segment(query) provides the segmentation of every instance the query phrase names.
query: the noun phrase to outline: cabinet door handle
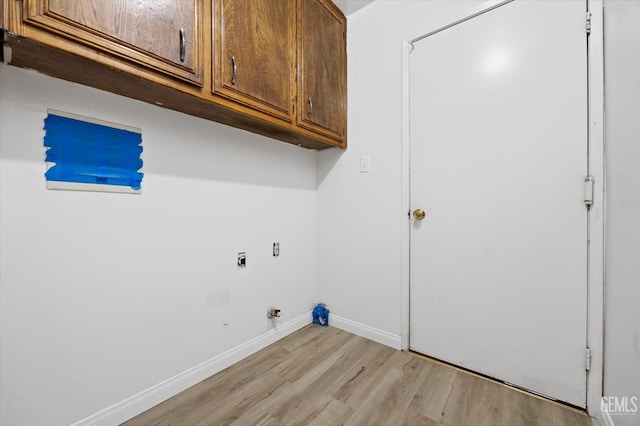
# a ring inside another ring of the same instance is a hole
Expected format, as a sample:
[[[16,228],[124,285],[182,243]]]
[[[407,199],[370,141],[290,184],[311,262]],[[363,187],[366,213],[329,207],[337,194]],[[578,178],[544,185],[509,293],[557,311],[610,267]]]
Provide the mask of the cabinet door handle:
[[[237,72],[237,61],[235,56],[232,56],[231,61],[232,59],[232,65],[233,71],[232,75],[231,84],[235,85],[236,84]]]
[[[308,100],[308,106],[309,104],[308,112],[308,116],[311,116],[313,108],[313,105],[311,97],[309,97]]]
[[[180,36],[180,61],[183,62],[185,61],[186,45],[186,40],[184,28],[181,28],[179,32]]]

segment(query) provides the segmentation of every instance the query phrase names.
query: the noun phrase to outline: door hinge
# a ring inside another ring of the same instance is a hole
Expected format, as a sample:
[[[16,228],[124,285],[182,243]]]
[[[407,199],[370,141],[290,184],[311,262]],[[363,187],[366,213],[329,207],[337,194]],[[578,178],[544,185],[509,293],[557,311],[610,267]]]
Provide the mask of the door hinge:
[[[587,208],[593,205],[594,197],[594,177],[590,175],[585,177],[584,182],[584,202]]]
[[[587,347],[585,353],[585,370],[590,372],[592,359],[591,352],[591,351],[589,347]]]
[[[586,27],[585,25],[586,33],[587,35],[591,34],[591,16],[592,16],[591,12],[587,12],[586,15]]]

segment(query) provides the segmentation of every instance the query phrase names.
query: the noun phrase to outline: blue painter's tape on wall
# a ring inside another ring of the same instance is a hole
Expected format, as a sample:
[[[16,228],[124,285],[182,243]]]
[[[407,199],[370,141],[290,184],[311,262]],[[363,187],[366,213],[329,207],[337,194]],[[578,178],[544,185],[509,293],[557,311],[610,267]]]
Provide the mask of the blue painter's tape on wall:
[[[108,185],[127,186],[139,191],[143,177],[143,173],[139,172],[143,164],[140,156],[143,151],[141,133],[50,113],[45,120],[45,132],[44,145],[49,148],[46,152],[46,162],[56,163],[45,174],[47,180],[52,181]]]

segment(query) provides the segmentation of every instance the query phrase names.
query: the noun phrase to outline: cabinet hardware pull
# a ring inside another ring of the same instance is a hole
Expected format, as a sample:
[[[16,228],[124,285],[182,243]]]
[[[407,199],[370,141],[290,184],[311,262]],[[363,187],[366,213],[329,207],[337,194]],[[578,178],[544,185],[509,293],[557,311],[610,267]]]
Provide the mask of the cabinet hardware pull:
[[[309,97],[308,100],[309,107],[308,112],[308,116],[311,116],[313,108],[313,105],[311,97]]]
[[[233,70],[231,82],[234,86],[236,84],[237,70],[237,61],[235,56],[232,56],[231,61],[232,59],[232,66]]]
[[[179,32],[180,34],[180,61],[183,62],[185,61],[186,45],[186,40],[184,28],[181,28]]]

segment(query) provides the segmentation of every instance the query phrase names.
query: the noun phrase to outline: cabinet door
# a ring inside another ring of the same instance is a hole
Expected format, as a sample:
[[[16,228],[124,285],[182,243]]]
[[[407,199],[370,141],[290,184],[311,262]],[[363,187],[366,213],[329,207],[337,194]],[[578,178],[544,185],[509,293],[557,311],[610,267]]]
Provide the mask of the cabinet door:
[[[214,92],[220,95],[280,118],[291,121],[294,74],[295,0],[216,0],[214,11]]]
[[[345,142],[346,123],[346,19],[330,1],[320,0],[298,0],[298,103],[297,124],[301,127],[320,133],[341,142]]]
[[[6,25],[5,21],[7,15],[8,17],[8,12],[7,12],[5,0],[0,0],[0,29],[6,29]]]
[[[117,56],[133,60],[137,63],[185,80],[201,83],[202,79],[201,56],[199,52],[201,45],[200,12],[201,0],[55,0],[25,0],[25,24],[36,26],[85,44],[104,50]]]

